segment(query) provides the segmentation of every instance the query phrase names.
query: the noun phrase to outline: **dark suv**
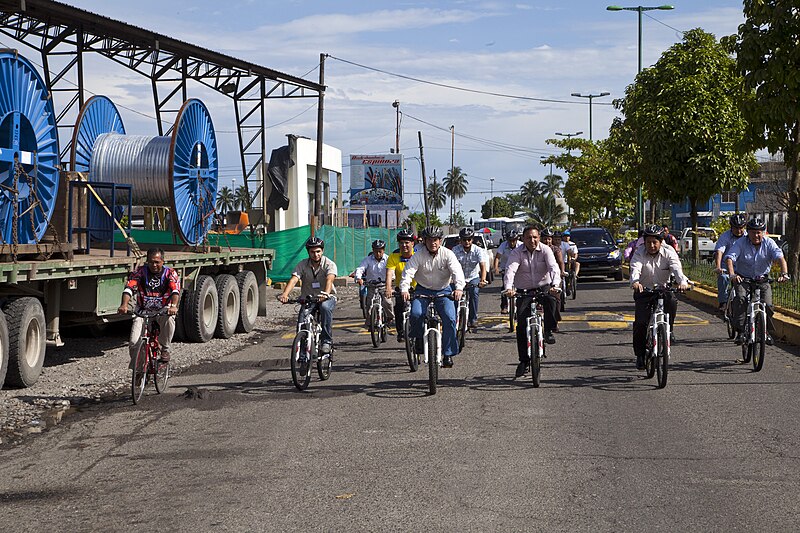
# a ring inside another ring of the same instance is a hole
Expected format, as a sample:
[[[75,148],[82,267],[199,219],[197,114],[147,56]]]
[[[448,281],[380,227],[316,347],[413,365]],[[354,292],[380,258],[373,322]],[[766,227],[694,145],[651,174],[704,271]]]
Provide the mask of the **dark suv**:
[[[578,260],[580,264],[580,275],[586,276],[599,275],[611,276],[619,282],[623,279],[621,267],[622,255],[613,237],[605,228],[595,227],[585,227],[583,228],[574,228],[570,230],[571,241],[576,244],[578,251]]]

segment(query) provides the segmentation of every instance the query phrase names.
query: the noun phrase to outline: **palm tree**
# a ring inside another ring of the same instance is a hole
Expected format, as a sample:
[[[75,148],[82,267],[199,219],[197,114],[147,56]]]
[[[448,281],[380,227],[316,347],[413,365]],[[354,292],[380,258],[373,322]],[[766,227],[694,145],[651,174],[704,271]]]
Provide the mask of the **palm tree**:
[[[526,211],[532,222],[543,227],[549,227],[558,222],[564,213],[564,209],[561,205],[557,203],[555,197],[551,195],[540,195],[535,198],[533,205]]]
[[[239,208],[243,211],[246,211],[252,208],[252,200],[249,195],[247,190],[244,185],[243,185],[236,188],[236,191],[234,197],[234,204],[235,208]]]
[[[533,180],[526,181],[520,189],[521,200],[525,208],[532,208],[536,199],[542,194],[541,183]]]
[[[550,174],[544,178],[544,182],[542,184],[542,189],[545,194],[554,196],[558,197],[562,197],[562,192],[564,184],[563,178],[558,175]]]
[[[445,191],[450,198],[451,202],[450,217],[451,222],[454,218],[454,203],[456,199],[460,199],[466,194],[468,183],[467,176],[460,167],[457,166],[449,171],[443,182]]]
[[[446,205],[447,196],[446,195],[445,187],[441,182],[433,181],[428,186],[427,192],[428,202],[428,207],[434,211],[434,216],[438,216],[438,210]]]
[[[234,195],[230,188],[226,186],[219,190],[216,201],[216,209],[220,211],[223,217],[225,216],[226,212],[230,210],[235,209],[235,202]]]

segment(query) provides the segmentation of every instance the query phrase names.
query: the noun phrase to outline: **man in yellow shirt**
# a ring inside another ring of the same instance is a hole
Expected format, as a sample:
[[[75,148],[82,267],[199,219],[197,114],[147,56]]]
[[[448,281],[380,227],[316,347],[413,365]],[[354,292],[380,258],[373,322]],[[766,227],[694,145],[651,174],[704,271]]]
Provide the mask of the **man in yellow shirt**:
[[[387,299],[392,298],[393,288],[399,288],[400,283],[406,263],[414,254],[414,236],[408,229],[401,229],[397,235],[397,239],[399,248],[399,252],[395,252],[389,255],[386,265],[386,284],[385,295]],[[403,315],[405,303],[399,290],[395,294],[394,314],[397,331],[397,338],[398,342],[403,342],[404,319]],[[417,284],[412,281],[412,287]]]

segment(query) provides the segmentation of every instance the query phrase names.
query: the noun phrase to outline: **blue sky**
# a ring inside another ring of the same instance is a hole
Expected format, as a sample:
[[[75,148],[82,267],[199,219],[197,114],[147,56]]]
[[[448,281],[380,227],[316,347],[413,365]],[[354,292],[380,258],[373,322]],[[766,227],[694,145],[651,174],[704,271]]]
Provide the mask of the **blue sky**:
[[[622,96],[637,70],[637,13],[606,11],[607,2],[594,0],[446,1],[435,2],[288,0],[277,2],[258,0],[137,0],[65,0],[69,4],[289,73],[317,81],[320,52],[398,74],[471,89],[569,102],[550,103],[482,95],[422,84],[360,68],[331,58],[326,61],[325,142],[342,150],[345,166],[350,153],[386,153],[395,143],[395,111],[390,104],[398,99],[403,114],[400,149],[406,156],[406,205],[420,209],[421,178],[418,161],[417,131],[423,132],[427,173],[443,177],[450,166],[450,125],[455,126],[455,163],[467,174],[470,192],[462,201],[464,210],[477,209],[489,196],[490,178],[494,178],[494,192],[517,190],[526,179],[541,179],[549,170],[539,164],[539,157],[554,152],[544,141],[558,132],[588,132],[588,101],[569,94],[608,91],[611,96],[593,101],[593,138],[604,138],[615,113],[609,101]],[[681,32],[698,26],[718,37],[734,33],[742,21],[741,2],[720,0],[673,1],[673,11],[651,11],[643,17],[643,65],[652,65],[666,48],[681,39]],[[97,59],[87,66],[87,86],[93,93],[106,94],[120,104],[152,116],[152,98],[147,81],[107,61]],[[268,151],[284,143],[286,133],[315,137],[316,108],[312,100],[290,100],[268,104],[268,125],[293,120],[268,129]],[[225,98],[198,86],[190,88],[190,95],[203,99],[210,106],[219,138],[223,186],[237,175],[238,154],[232,105]],[[155,121],[122,109],[128,133],[155,135]],[[348,169],[344,170],[345,190],[348,186]]]

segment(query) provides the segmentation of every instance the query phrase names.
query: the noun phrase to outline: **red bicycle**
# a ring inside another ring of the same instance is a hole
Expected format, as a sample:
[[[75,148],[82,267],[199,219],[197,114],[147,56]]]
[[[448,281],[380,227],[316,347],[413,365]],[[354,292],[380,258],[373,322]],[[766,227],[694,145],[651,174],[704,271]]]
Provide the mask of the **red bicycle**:
[[[157,393],[159,394],[165,391],[169,377],[169,362],[160,361],[161,347],[158,339],[160,331],[160,327],[155,317],[166,314],[166,307],[156,311],[146,310],[137,310],[133,313],[144,320],[139,348],[134,363],[131,384],[132,399],[134,404],[138,404],[148,383],[152,378]]]

